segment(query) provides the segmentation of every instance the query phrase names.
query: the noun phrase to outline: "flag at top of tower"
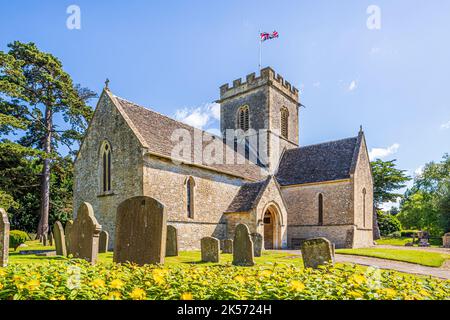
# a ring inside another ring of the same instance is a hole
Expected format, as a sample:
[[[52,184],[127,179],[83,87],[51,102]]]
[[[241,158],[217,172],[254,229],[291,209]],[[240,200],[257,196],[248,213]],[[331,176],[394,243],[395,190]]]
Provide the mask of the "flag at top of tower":
[[[265,42],[264,41],[276,38],[280,37],[279,36],[279,35],[277,31],[273,31],[273,33],[269,34],[271,33],[264,32],[260,33],[261,42]]]

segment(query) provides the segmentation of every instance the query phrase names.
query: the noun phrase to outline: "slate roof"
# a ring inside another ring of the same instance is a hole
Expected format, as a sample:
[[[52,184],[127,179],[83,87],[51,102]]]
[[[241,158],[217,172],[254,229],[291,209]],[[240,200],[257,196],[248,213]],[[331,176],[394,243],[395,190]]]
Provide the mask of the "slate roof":
[[[132,123],[132,129],[136,132],[138,137],[149,151],[163,156],[170,157],[173,149],[177,142],[171,142],[171,136],[175,129],[184,129],[190,132],[192,141],[191,156],[190,163],[205,166],[212,170],[228,173],[228,174],[250,180],[256,181],[264,178],[261,167],[247,161],[245,164],[213,164],[207,165],[204,161],[200,163],[194,162],[194,132],[203,133],[203,131],[190,126],[175,120],[151,110],[119,97],[113,96],[115,100]],[[223,149],[224,158],[227,152],[235,152],[225,144],[221,138],[207,133],[219,142]],[[203,142],[203,148],[210,143],[210,142]]]
[[[338,180],[350,178],[350,174],[354,172],[363,134],[362,131],[358,136],[350,138],[286,150],[281,160],[276,177],[279,184],[283,186],[298,184],[314,183]]]
[[[227,213],[246,212],[254,208],[257,204],[265,189],[270,181],[271,177],[269,176],[268,178],[262,181],[257,182],[253,183],[247,183],[241,186],[241,187],[226,211],[224,211]]]

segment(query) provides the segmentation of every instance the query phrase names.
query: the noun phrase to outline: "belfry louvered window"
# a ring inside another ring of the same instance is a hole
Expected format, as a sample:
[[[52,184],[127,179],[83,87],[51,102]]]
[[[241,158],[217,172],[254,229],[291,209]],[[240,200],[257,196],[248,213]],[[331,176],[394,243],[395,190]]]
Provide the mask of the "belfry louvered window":
[[[103,192],[107,192],[111,191],[111,167],[112,161],[111,157],[112,157],[111,147],[108,142],[104,142],[101,149],[101,167],[102,175],[101,179],[102,183],[102,190]]]
[[[245,132],[249,130],[249,107],[247,106],[243,106],[239,109],[238,114],[238,128],[244,131]]]
[[[288,123],[289,113],[287,109],[288,108],[283,107],[281,110],[281,116],[280,114],[281,121],[279,122],[281,122],[280,126],[281,126],[280,130],[281,132],[281,136],[287,139],[288,139]]]

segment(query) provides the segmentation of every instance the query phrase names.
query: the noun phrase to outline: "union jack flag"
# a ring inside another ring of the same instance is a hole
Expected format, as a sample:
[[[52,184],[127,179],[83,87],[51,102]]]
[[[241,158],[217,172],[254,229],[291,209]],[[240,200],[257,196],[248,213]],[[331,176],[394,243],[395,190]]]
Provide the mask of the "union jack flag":
[[[279,35],[277,31],[273,31],[273,33],[269,34],[271,33],[264,32],[260,33],[260,36],[261,42],[265,42],[264,41],[276,38],[280,37],[279,36]]]

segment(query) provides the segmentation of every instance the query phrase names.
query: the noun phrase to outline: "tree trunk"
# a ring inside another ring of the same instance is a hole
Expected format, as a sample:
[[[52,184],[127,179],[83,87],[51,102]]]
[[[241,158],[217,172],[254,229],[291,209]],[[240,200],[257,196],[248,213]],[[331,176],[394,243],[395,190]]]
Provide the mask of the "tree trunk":
[[[374,241],[381,239],[380,230],[378,225],[377,212],[378,210],[374,205],[373,210],[373,240],[376,240]]]
[[[52,111],[50,107],[46,107],[45,114],[45,122],[46,129],[43,144],[44,152],[46,153],[46,157],[43,161],[43,166],[41,178],[41,196],[40,215],[40,219],[37,232],[39,236],[43,236],[48,234],[49,230],[49,213],[50,191],[50,156],[52,149],[52,115],[53,117]]]

